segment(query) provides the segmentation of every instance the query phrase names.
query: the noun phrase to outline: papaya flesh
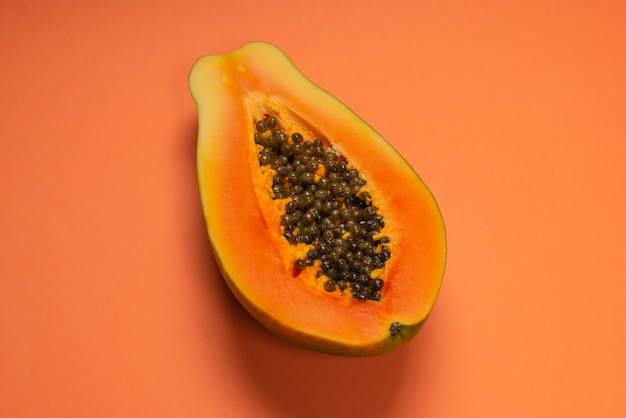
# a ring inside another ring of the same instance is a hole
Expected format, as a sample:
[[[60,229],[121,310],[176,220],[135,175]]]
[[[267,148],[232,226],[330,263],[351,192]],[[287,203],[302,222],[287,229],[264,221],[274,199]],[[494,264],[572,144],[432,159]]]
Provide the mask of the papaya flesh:
[[[431,311],[441,286],[446,258],[445,225],[433,195],[405,159],[372,128],[338,100],[306,78],[280,49],[269,43],[255,41],[227,54],[202,56],[194,65],[189,75],[189,87],[198,111],[197,168],[200,194],[210,243],[223,277],[234,295],[253,317],[273,333],[306,348],[345,356],[370,356],[385,353],[414,338]]]

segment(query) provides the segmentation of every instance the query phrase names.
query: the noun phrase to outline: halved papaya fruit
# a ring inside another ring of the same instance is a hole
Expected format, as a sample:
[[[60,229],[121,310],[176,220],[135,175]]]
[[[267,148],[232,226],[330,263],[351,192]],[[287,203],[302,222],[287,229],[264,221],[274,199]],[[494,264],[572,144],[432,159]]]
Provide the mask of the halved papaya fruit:
[[[252,42],[229,54],[204,56],[195,63],[189,75],[189,86],[198,111],[197,165],[200,194],[209,237],[215,257],[228,286],[251,315],[272,332],[303,347],[327,353],[350,356],[370,356],[385,353],[413,338],[429,315],[441,286],[446,258],[445,224],[432,194],[406,160],[372,128],[338,100],[306,78],[280,49],[266,42]]]

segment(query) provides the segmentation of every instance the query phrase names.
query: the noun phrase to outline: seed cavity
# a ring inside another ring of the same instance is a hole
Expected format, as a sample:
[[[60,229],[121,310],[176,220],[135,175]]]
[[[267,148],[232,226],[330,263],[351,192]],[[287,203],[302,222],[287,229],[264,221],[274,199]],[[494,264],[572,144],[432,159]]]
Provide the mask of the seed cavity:
[[[276,117],[266,114],[263,119],[254,122],[255,131],[254,141],[257,145],[259,166],[274,169],[270,193],[273,199],[290,199],[285,205],[280,220],[283,235],[291,245],[306,244],[310,246],[304,258],[296,259],[293,264],[294,277],[305,269],[314,269],[316,276],[322,280],[324,290],[328,292],[339,292],[361,301],[380,301],[385,282],[379,277],[391,255],[388,237],[383,234],[385,223],[383,217],[373,203],[373,198],[365,188],[367,182],[355,168],[326,141],[321,138],[305,138],[300,132],[283,132]],[[392,325],[391,333],[398,332]]]

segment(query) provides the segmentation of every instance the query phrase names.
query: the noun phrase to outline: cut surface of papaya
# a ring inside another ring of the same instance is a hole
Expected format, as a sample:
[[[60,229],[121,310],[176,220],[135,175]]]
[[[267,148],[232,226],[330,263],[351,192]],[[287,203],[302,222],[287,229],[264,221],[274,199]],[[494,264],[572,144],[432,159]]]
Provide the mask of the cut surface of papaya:
[[[275,334],[303,347],[327,353],[350,356],[370,356],[385,353],[414,338],[431,311],[441,286],[446,258],[446,237],[443,219],[432,194],[409,164],[385,139],[341,102],[306,78],[280,49],[266,42],[252,42],[230,53],[202,56],[192,67],[188,84],[198,112],[197,166],[200,194],[209,240],[224,279],[238,300],[258,321]]]

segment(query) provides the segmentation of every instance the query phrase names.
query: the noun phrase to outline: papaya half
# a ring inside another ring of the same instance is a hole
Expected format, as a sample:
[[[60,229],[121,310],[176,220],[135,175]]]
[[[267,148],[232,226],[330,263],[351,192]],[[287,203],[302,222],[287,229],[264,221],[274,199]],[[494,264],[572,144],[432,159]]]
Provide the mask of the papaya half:
[[[189,87],[198,111],[197,168],[200,194],[210,244],[224,279],[240,303],[271,332],[301,346],[326,353],[350,356],[371,356],[387,352],[414,337],[430,313],[441,286],[446,258],[446,237],[443,219],[431,192],[409,164],[385,139],[341,102],[306,78],[280,49],[266,42],[253,42],[227,54],[201,56],[189,73]]]

